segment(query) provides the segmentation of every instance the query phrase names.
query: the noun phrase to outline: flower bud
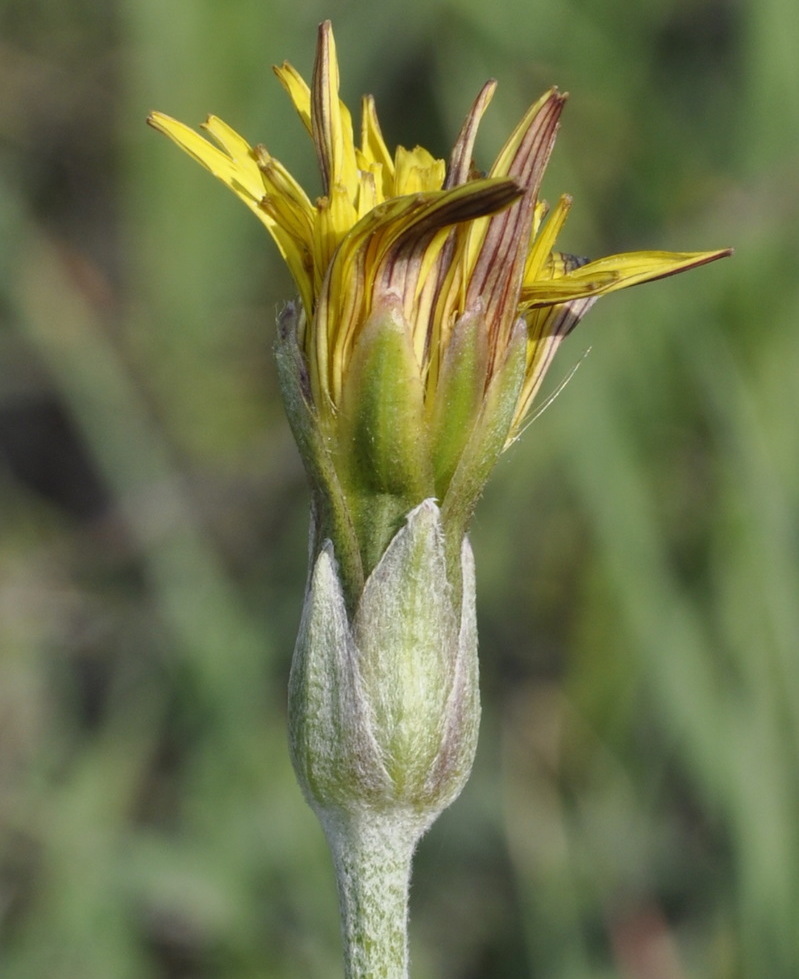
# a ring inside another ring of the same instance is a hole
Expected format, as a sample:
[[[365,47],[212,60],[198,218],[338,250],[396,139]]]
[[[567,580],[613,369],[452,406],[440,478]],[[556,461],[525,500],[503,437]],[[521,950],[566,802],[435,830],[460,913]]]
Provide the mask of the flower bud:
[[[436,503],[429,499],[411,511],[366,582],[355,613],[349,616],[332,546],[329,542],[320,551],[312,571],[290,679],[289,711],[292,761],[308,801],[319,813],[352,813],[364,807],[377,812],[406,812],[426,827],[460,792],[471,768],[477,737],[479,705],[473,562],[468,541],[463,542],[461,572],[464,583],[458,601],[447,577],[440,512]]]

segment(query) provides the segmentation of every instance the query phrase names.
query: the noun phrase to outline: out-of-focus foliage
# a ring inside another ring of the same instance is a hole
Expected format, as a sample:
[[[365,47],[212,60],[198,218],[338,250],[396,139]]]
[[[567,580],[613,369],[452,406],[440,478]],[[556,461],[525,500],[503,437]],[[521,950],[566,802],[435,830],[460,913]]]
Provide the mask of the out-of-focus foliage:
[[[304,585],[306,497],[302,473],[280,412],[270,351],[274,310],[292,289],[263,230],[213,181],[143,125],[151,107],[197,123],[211,110],[278,155],[313,187],[313,153],[268,66],[286,58],[307,72],[319,19],[334,16],[347,101],[373,90],[388,139],[446,151],[478,86],[492,74],[502,85],[486,119],[477,163],[484,165],[527,103],[553,82],[573,93],[545,190],[577,197],[565,246],[588,256],[623,249],[737,247],[733,260],[603,301],[564,348],[559,376],[581,363],[574,380],[506,458],[480,506],[472,536],[478,560],[485,722],[475,775],[462,798],[432,831],[420,850],[411,904],[415,979],[686,979],[794,979],[799,973],[799,465],[795,406],[799,359],[799,63],[795,55],[793,0],[586,1],[392,0],[327,7],[312,0],[118,0],[3,0],[0,27],[0,971],[5,979],[326,979],[340,970],[334,888],[322,836],[293,781],[284,742],[284,690]]]

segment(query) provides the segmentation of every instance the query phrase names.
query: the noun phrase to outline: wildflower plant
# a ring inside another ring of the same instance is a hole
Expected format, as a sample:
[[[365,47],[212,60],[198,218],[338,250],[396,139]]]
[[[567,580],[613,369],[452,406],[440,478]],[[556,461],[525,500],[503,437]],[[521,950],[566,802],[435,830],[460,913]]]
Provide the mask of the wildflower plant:
[[[214,115],[200,127],[212,139],[157,111],[148,120],[229,187],[264,223],[291,271],[299,295],[278,316],[276,354],[283,399],[311,487],[311,557],[304,609],[289,682],[290,751],[300,785],[324,827],[334,858],[341,908],[347,979],[407,977],[407,903],[412,853],[422,834],[462,790],[470,772],[477,739],[479,705],[473,559],[466,532],[477,500],[500,454],[519,436],[555,350],[601,295],[679,272],[723,257],[728,251],[691,253],[631,252],[588,262],[554,249],[573,201],[565,194],[550,211],[538,194],[566,98],[553,87],[525,113],[485,177],[476,172],[471,159],[479,122],[494,93],[495,81],[486,82],[469,110],[447,163],[420,147],[388,151],[370,95],[362,100],[360,139],[356,144],[350,112],[339,98],[338,67],[332,29],[321,24],[311,85],[288,63],[274,69],[315,146],[323,193],[313,200],[263,145],[252,146]]]

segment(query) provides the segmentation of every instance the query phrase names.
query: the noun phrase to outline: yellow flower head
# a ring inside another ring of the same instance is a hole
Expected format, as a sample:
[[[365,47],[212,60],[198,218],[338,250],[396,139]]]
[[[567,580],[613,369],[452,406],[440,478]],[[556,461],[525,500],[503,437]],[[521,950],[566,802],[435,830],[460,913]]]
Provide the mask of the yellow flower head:
[[[360,139],[356,146],[351,115],[339,96],[338,67],[331,25],[326,21],[320,27],[311,86],[288,63],[274,69],[315,145],[322,181],[322,196],[313,201],[263,145],[253,147],[217,117],[210,116],[201,127],[213,143],[180,122],[155,111],[148,120],[233,190],[263,222],[290,268],[300,296],[301,310],[290,318],[299,351],[302,396],[324,438],[346,494],[396,496],[408,510],[429,495],[444,500],[457,483],[461,494],[451,506],[467,515],[497,454],[517,436],[556,348],[600,295],[719,259],[726,251],[691,253],[636,252],[585,262],[554,250],[572,201],[564,195],[550,212],[537,196],[566,97],[552,88],[525,113],[485,177],[475,175],[471,157],[479,122],[493,95],[496,82],[487,82],[471,106],[447,164],[422,148],[387,150],[371,96],[362,99]]]

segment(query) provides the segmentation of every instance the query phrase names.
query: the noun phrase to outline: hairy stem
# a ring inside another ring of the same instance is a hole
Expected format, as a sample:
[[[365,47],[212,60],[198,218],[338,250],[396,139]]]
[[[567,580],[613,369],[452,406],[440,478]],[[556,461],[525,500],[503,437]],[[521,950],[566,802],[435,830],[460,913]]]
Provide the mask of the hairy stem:
[[[325,814],[323,822],[334,859],[340,905],[346,979],[408,979],[408,943],[407,939],[408,897],[413,851],[429,820],[398,813],[378,813],[365,810],[354,814]]]

